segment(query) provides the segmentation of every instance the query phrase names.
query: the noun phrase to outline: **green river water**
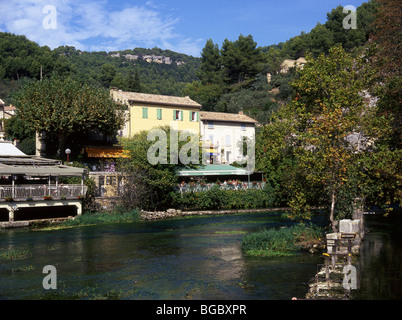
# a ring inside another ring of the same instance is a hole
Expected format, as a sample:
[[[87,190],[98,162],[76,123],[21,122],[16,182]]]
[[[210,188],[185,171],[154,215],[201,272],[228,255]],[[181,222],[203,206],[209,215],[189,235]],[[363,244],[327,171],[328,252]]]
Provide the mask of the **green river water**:
[[[275,228],[291,224],[278,213],[249,213],[232,215],[202,216],[164,220],[81,227],[51,231],[13,230],[0,230],[0,252],[15,250],[25,253],[20,260],[0,260],[0,299],[130,299],[134,300],[203,299],[289,300],[293,297],[303,298],[308,290],[308,284],[317,271],[317,264],[324,263],[321,254],[305,253],[277,259],[251,258],[244,255],[241,249],[241,239],[247,233],[263,228]],[[370,216],[366,225],[374,228],[366,235],[358,268],[360,288],[353,293],[352,299],[401,299],[401,229],[393,223],[384,222],[376,216]],[[53,265],[57,271],[57,289],[44,290],[42,282],[47,274],[41,273],[46,265]]]

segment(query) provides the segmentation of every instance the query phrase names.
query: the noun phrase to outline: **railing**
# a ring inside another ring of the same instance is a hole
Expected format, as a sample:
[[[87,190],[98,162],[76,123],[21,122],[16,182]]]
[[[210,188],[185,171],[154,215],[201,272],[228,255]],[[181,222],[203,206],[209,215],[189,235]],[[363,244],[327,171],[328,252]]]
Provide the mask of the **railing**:
[[[211,190],[210,189],[215,186],[218,185],[221,190],[240,190],[255,189],[262,190],[265,186],[265,182],[249,182],[251,183],[243,182],[237,183],[204,183],[206,184],[201,183],[197,183],[193,184],[191,183],[181,184],[177,186],[179,192],[199,192]]]
[[[33,185],[0,185],[0,201],[25,200],[32,200],[55,199],[76,199],[85,196],[87,190],[87,186],[81,185],[50,185],[46,184],[40,185],[37,184]]]

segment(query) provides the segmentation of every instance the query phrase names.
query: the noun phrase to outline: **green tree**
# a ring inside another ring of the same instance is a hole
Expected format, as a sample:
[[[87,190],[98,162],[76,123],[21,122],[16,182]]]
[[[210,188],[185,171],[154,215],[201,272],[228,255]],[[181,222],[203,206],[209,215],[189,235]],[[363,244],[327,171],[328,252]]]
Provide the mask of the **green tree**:
[[[215,106],[224,92],[224,88],[220,85],[211,83],[212,84],[202,84],[201,81],[194,81],[188,85],[183,89],[182,94],[191,98],[199,103],[203,106],[203,110],[207,111],[211,111],[215,110]]]
[[[351,212],[354,197],[365,196],[373,192],[373,184],[377,183],[373,176],[373,172],[379,169],[371,160],[373,154],[381,155],[382,159],[391,166],[388,154],[383,144],[389,132],[389,120],[383,115],[378,115],[378,106],[365,104],[362,94],[371,85],[372,73],[365,60],[355,59],[338,45],[330,50],[327,56],[321,55],[316,59],[308,58],[308,62],[293,83],[296,94],[293,100],[282,109],[270,130],[272,136],[270,142],[274,146],[277,153],[273,159],[282,158],[284,152],[290,153],[297,168],[296,173],[304,178],[307,186],[314,190],[321,188],[320,204],[327,206],[332,228],[337,231],[336,220]],[[309,193],[308,188],[294,182],[290,204],[304,216],[308,217]],[[290,181],[301,181],[296,177]],[[280,129],[274,134],[276,128]],[[273,164],[272,160],[267,162]]]
[[[123,191],[123,204],[127,207],[133,207],[146,210],[167,209],[172,203],[174,198],[174,188],[177,184],[178,178],[176,175],[177,165],[181,163],[180,158],[171,157],[171,147],[174,151],[175,145],[171,140],[171,136],[176,135],[177,139],[177,156],[184,145],[191,143],[190,145],[198,149],[199,156],[202,156],[199,149],[198,138],[191,141],[191,137],[185,141],[180,141],[178,131],[173,131],[168,127],[154,128],[163,131],[166,139],[162,145],[152,156],[159,156],[161,153],[166,152],[166,163],[161,162],[153,163],[149,158],[149,150],[157,143],[161,141],[161,136],[155,140],[148,140],[149,131],[142,131],[136,134],[131,138],[122,139],[120,143],[127,154],[127,158],[120,159],[119,166],[128,178]],[[193,141],[197,145],[192,145]]]
[[[103,64],[101,68],[101,74],[100,79],[104,87],[109,88],[116,74],[116,68],[111,64]]]
[[[243,82],[251,79],[258,74],[262,67],[263,57],[259,48],[257,48],[257,44],[251,35],[247,36],[240,35],[238,39],[234,42],[225,39],[222,45],[221,52],[222,62],[225,80],[229,85],[234,84],[240,85]]]
[[[142,91],[142,87],[138,71],[137,67],[134,72],[135,73],[131,72],[130,73],[127,78],[127,82],[126,89],[127,91],[136,92],[140,92]]]
[[[379,102],[382,112],[393,116],[392,148],[401,149],[402,125],[401,107],[402,103],[402,79],[401,75],[402,63],[401,53],[402,49],[401,22],[402,2],[395,0],[377,0],[378,5],[378,12],[374,24],[374,32],[373,36],[374,44],[374,51],[372,59],[372,64],[378,69],[378,81],[381,85],[378,87],[380,100]]]
[[[18,114],[15,116],[5,120],[5,131],[8,139],[11,140],[17,139],[20,143],[20,148],[23,153],[30,155],[35,154],[36,150],[35,145],[35,131],[29,126],[27,122],[23,121]]]
[[[222,82],[222,74],[221,76],[222,69],[222,65],[220,53],[218,45],[213,43],[212,39],[209,39],[206,44],[202,51],[201,56],[201,65],[197,74],[198,77],[203,85],[212,84],[218,84]]]
[[[62,79],[58,77],[44,79],[43,81],[31,81],[13,95],[13,99],[14,103],[17,108],[19,117],[28,124],[31,129],[41,133],[44,132],[57,137],[57,143],[58,155],[60,156],[64,149],[66,141],[74,134],[82,134],[95,130],[105,135],[115,135],[116,131],[123,125],[123,113],[119,106],[111,99],[107,91],[88,85],[84,85],[69,78]]]
[[[327,54],[329,50],[333,45],[333,36],[331,32],[326,26],[319,23],[311,30],[310,34],[311,42],[311,52],[315,57],[319,56],[319,54],[323,53]]]
[[[288,57],[289,56],[293,59],[297,59],[301,57],[306,55],[309,50],[310,46],[310,35],[305,33],[306,32],[302,32],[299,36],[294,37],[290,39],[284,44],[283,49],[286,53]]]

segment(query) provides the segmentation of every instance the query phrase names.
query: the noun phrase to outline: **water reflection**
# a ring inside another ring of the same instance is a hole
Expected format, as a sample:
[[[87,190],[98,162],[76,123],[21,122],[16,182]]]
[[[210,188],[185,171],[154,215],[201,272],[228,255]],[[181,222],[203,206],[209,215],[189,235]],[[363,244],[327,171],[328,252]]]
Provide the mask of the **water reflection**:
[[[29,253],[21,260],[0,262],[0,299],[88,299],[105,298],[128,299],[290,299],[294,296],[303,298],[308,290],[308,283],[316,272],[317,264],[322,263],[322,258],[318,255],[305,254],[272,260],[245,257],[240,247],[243,234],[264,227],[277,227],[290,223],[279,214],[257,214],[199,217],[161,221],[75,228],[55,231],[43,231],[37,232],[25,230],[0,231],[0,250],[23,249]],[[361,271],[360,288],[355,294],[356,299],[368,299],[382,297],[396,298],[401,297],[397,290],[401,285],[400,238],[391,232],[373,232],[366,234],[367,240],[362,248],[361,263],[358,267]],[[51,264],[58,269],[58,289],[52,292],[45,291],[42,287],[42,267]]]
[[[402,293],[402,219],[400,215],[394,214],[389,217],[384,217],[378,214],[376,215],[367,215],[365,218],[366,227],[369,232],[365,234],[360,253],[359,261],[357,265],[359,278],[359,289],[351,293],[353,299],[402,299]]]

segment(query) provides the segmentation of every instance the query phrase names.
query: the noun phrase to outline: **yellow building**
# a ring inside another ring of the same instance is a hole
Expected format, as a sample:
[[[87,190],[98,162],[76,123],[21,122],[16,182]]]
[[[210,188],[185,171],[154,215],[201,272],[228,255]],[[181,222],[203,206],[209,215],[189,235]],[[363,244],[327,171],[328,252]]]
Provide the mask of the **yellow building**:
[[[188,97],[180,97],[160,95],[148,94],[131,92],[127,92],[115,89],[111,89],[110,93],[112,98],[116,101],[128,107],[126,114],[126,127],[118,134],[123,137],[130,137],[139,132],[145,130],[149,130],[156,127],[174,125],[179,131],[186,130],[199,134],[199,111],[202,106]]]

